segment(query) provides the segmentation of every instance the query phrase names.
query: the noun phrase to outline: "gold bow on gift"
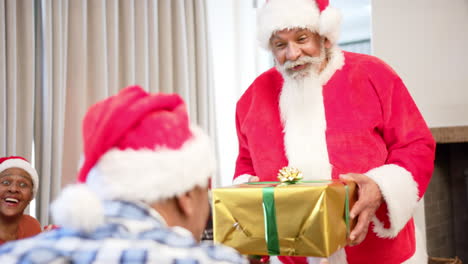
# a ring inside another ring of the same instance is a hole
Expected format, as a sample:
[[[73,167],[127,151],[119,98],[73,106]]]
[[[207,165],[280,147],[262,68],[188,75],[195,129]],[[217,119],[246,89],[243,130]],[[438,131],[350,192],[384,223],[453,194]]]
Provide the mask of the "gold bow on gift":
[[[282,184],[287,185],[296,183],[303,179],[302,173],[299,169],[292,167],[284,167],[278,171],[278,178]]]

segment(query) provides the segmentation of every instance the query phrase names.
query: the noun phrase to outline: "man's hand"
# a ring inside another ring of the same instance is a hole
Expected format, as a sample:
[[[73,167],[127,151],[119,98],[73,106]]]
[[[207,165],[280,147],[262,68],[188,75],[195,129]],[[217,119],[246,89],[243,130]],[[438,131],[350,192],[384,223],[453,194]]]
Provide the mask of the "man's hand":
[[[46,225],[45,227],[44,225],[43,232],[51,231],[55,229],[57,229],[60,227],[56,225]]]
[[[352,208],[350,212],[350,217],[353,219],[357,217],[357,224],[351,232],[349,238],[351,242],[351,245],[356,245],[362,242],[365,238],[367,234],[368,228],[371,220],[377,210],[380,206],[383,200],[382,195],[380,189],[376,183],[372,179],[367,176],[363,174],[357,174],[349,173],[351,174],[340,175],[341,180],[351,180],[355,182],[358,186],[358,199]]]
[[[258,182],[259,181],[259,177],[257,176],[250,176],[248,180],[248,182]]]

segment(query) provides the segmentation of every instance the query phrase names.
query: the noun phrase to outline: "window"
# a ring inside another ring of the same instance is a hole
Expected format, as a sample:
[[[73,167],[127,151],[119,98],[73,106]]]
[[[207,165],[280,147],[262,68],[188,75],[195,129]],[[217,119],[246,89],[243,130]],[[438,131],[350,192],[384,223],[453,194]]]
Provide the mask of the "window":
[[[340,9],[343,17],[342,24],[342,28],[339,45],[342,49],[347,51],[367,54],[371,54],[371,7],[370,0],[355,0],[351,1],[347,0],[332,0],[330,4],[336,8]]]

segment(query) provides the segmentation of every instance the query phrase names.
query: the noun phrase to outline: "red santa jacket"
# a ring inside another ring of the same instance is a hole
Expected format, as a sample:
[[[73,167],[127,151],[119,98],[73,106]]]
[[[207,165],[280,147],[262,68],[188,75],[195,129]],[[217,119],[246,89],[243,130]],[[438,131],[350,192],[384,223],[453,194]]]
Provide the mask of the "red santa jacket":
[[[336,178],[343,173],[363,173],[374,179],[379,186],[385,201],[378,210],[370,226],[366,239],[359,245],[346,248],[347,261],[352,264],[381,263],[400,263],[410,258],[415,253],[415,239],[412,215],[418,201],[425,192],[433,171],[435,143],[426,124],[402,81],[390,67],[375,57],[347,52],[335,51],[338,62],[331,61],[330,76],[324,79],[322,86],[324,113],[327,128],[323,131],[329,162],[333,165],[331,177]],[[288,165],[287,152],[292,153],[295,149],[285,147],[284,139],[288,132],[281,118],[279,102],[284,80],[280,73],[274,68],[259,76],[238,101],[236,112],[236,124],[239,143],[239,153],[236,164],[235,178],[244,175],[256,175],[263,181],[276,181],[278,169]]]

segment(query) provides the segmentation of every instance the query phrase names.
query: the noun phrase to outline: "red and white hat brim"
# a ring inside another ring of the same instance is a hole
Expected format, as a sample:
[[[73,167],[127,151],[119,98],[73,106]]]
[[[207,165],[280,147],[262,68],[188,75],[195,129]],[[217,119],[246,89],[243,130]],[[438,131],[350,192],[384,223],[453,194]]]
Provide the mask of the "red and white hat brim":
[[[313,0],[271,0],[266,3],[264,7],[258,10],[257,23],[257,37],[260,44],[263,48],[269,49],[270,45],[270,38],[275,32],[286,29],[301,28],[308,29],[325,37],[333,44],[337,42],[340,34],[341,18],[340,10],[330,7],[325,8],[321,13]]]
[[[175,150],[159,148],[155,150],[111,149],[102,156],[98,162],[88,174],[86,184],[75,184],[66,188],[53,204],[52,209],[52,215],[56,224],[66,227],[91,231],[103,222],[103,212],[101,200],[117,199],[138,202],[149,204],[185,193],[197,186],[206,187],[209,179],[215,171],[215,157],[209,137],[196,126],[191,126],[193,137],[185,142],[180,149]]]
[[[86,183],[93,189],[99,192],[104,199],[118,199],[143,201],[149,203],[181,194],[197,186],[205,187],[215,170],[215,157],[208,136],[202,132],[199,127],[191,126],[193,137],[184,143],[181,148],[176,150],[159,148],[155,151],[149,149],[141,150],[125,149],[127,150],[112,149],[104,154],[89,173]]]

